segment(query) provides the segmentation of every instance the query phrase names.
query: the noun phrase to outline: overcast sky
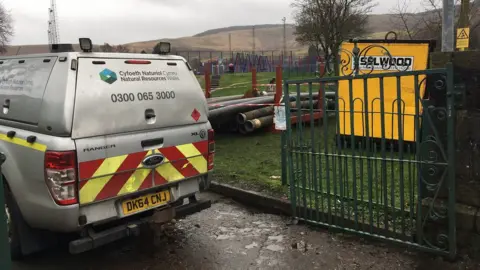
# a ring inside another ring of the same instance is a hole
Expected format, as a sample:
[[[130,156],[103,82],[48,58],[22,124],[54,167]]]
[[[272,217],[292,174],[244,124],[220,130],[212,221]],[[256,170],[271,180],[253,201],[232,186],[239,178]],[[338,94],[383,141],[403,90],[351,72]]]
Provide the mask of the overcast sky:
[[[239,25],[268,24],[281,23],[281,18],[285,16],[288,23],[293,23],[291,16],[292,10],[290,6],[291,0],[57,0],[57,6],[59,21],[60,37],[61,43],[78,43],[78,37],[90,37],[94,43],[100,44],[104,42],[115,44],[131,42],[188,36],[210,29]],[[48,9],[50,5],[50,0],[0,0],[7,10],[11,11],[14,21],[15,35],[11,45],[30,44],[42,44],[48,42],[47,33]],[[376,0],[380,4],[375,8],[374,13],[387,13],[396,5],[397,0]]]

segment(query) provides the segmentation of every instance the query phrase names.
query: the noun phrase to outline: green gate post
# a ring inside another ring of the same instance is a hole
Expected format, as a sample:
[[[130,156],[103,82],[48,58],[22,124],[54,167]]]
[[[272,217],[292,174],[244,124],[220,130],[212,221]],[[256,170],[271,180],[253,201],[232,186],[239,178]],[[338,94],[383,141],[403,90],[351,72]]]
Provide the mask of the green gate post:
[[[286,132],[284,131],[282,131],[281,136],[281,176],[282,186],[286,186],[288,185],[287,178],[287,172],[288,166],[287,162],[286,145],[287,140],[286,137]]]
[[[9,238],[7,228],[7,219],[5,209],[5,202],[4,193],[3,180],[1,172],[1,166],[6,159],[5,155],[0,153],[0,205],[4,205],[4,210],[0,210],[0,269],[4,269],[7,270],[11,269],[11,262],[9,242]]]

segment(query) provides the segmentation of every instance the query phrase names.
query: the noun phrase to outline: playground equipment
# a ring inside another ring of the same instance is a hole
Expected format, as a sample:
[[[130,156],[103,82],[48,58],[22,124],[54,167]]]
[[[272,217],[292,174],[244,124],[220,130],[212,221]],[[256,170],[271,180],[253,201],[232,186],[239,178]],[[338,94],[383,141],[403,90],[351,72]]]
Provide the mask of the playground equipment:
[[[251,68],[256,68],[258,72],[274,72],[276,66],[281,65],[287,73],[313,71],[315,64],[315,59],[301,55],[296,55],[291,51],[286,53],[285,55],[279,51],[262,51],[257,53],[245,52],[237,52],[231,51],[227,52],[217,51],[182,51],[174,53],[185,58],[190,64],[195,71],[197,75],[203,75],[207,64],[213,64],[209,66],[211,74],[233,73],[234,72],[238,73],[251,72]],[[230,70],[229,65],[233,64],[233,71]]]
[[[243,53],[237,53],[235,58],[232,62],[235,67],[235,72],[251,72],[252,68],[254,68],[258,71],[272,71],[272,64],[269,60],[269,56],[255,54]]]
[[[199,51],[188,51],[186,52],[176,52],[176,54],[184,57],[190,64],[197,75],[203,75],[206,69],[209,69],[210,74],[219,75],[226,73],[242,73],[251,72],[254,67],[259,72],[275,72],[275,67],[281,65],[284,72],[287,78],[293,75],[310,74],[314,76],[315,72],[318,72],[317,68],[318,64],[321,60],[317,57],[300,55],[296,55],[291,51],[284,55],[282,52],[268,51],[263,51],[256,53],[244,52]]]

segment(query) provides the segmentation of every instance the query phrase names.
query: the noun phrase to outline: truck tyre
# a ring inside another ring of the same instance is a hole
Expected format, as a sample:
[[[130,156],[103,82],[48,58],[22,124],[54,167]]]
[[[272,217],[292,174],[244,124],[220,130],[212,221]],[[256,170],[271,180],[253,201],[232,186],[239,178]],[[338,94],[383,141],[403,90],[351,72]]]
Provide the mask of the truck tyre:
[[[7,185],[4,185],[5,210],[7,218],[7,228],[9,237],[11,258],[13,260],[20,260],[23,256],[21,246],[21,242],[17,226],[18,222],[23,222],[22,217],[17,206],[12,194]]]

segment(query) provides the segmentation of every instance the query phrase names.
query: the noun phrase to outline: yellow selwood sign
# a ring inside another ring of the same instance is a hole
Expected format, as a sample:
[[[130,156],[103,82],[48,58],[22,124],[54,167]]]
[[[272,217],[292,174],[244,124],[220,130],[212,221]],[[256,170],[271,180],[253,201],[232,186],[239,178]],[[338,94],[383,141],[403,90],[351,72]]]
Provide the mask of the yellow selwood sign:
[[[339,135],[353,135],[361,137],[366,137],[366,125],[368,119],[369,136],[373,138],[382,138],[382,131],[386,139],[399,140],[398,119],[402,119],[401,125],[404,141],[415,141],[414,117],[416,112],[415,107],[415,76],[401,76],[399,85],[396,77],[388,77],[383,79],[383,103],[380,93],[381,89],[380,84],[381,80],[377,78],[366,79],[368,92],[364,90],[364,79],[352,79],[351,91],[349,80],[343,80],[339,82]],[[361,51],[368,46],[376,44],[383,46],[385,49],[373,47],[365,54],[360,55],[359,62],[359,74],[374,74],[403,71],[422,70],[427,69],[430,46],[429,41],[407,42],[398,41],[388,42],[382,42],[363,40],[356,44]],[[341,53],[341,60],[345,63],[351,63],[340,73],[351,74],[353,67],[352,59],[347,53]],[[425,83],[421,83],[425,76],[418,76],[420,97],[423,97],[425,90]],[[342,49],[351,52],[354,48],[354,44],[350,42],[342,43]],[[353,112],[353,131],[352,129],[350,112]],[[398,101],[400,101],[400,118],[398,114]],[[382,106],[383,110],[384,121],[382,124]],[[397,94],[397,84],[401,90]],[[418,101],[420,115],[422,109]],[[390,53],[391,57],[386,53],[385,48]],[[353,102],[353,108],[350,107]],[[368,118],[366,113],[368,109]]]

